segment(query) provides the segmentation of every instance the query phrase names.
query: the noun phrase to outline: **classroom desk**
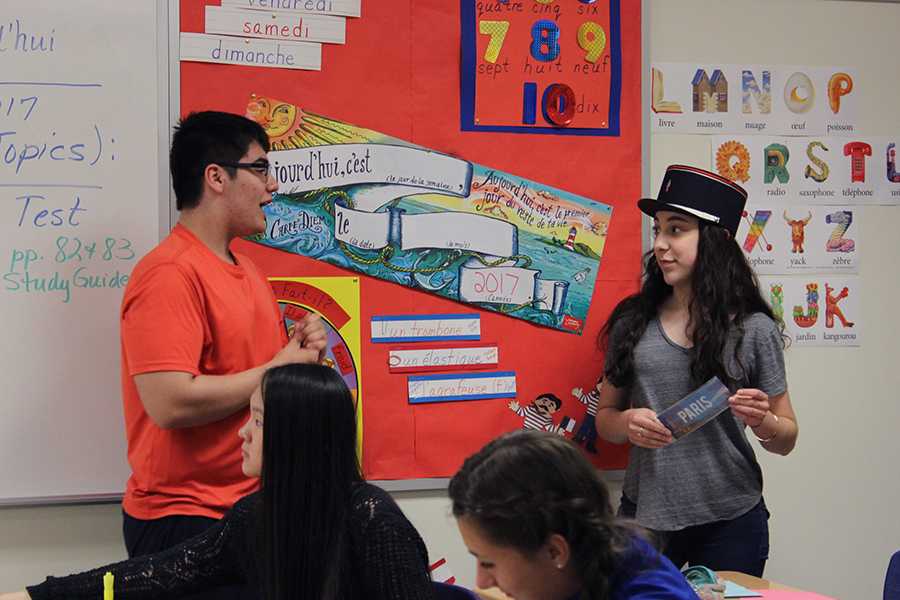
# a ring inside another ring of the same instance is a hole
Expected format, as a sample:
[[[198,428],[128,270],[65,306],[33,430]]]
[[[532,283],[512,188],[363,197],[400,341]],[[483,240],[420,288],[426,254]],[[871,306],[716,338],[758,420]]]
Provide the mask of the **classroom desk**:
[[[793,590],[797,591],[798,589],[772,581],[739,572],[731,571],[721,571],[717,573],[721,578],[735,583],[752,590],[769,589],[778,589]]]
[[[717,573],[721,578],[731,581],[752,590],[767,589],[778,589],[795,590],[797,589],[779,583],[738,572],[730,571],[721,571]],[[510,599],[497,588],[491,588],[487,589],[477,589],[476,592],[482,600],[506,600]]]
[[[486,589],[478,588],[475,590],[478,596],[483,600],[508,600],[509,597],[504,594],[500,589],[495,587]]]

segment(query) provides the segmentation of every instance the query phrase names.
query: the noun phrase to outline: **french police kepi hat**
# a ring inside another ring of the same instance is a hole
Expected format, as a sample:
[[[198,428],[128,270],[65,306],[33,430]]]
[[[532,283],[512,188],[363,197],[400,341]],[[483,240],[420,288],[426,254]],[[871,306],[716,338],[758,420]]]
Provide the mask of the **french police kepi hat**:
[[[667,168],[657,199],[645,198],[639,200],[638,206],[641,211],[652,217],[658,210],[669,210],[688,214],[707,222],[719,225],[735,236],[747,198],[747,192],[739,185],[714,173],[693,167],[680,165],[672,165]]]

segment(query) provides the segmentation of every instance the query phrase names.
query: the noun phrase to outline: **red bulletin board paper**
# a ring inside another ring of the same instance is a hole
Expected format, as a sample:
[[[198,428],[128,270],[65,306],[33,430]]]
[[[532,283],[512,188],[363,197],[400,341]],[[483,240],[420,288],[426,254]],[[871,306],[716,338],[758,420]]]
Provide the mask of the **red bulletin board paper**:
[[[555,422],[565,415],[580,421],[585,409],[570,392],[575,386],[589,390],[602,370],[602,355],[597,346],[598,331],[616,302],[637,289],[640,261],[640,217],[635,204],[641,193],[640,50],[640,0],[621,0],[622,87],[619,136],[592,137],[472,132],[460,132],[460,4],[444,0],[364,1],[361,18],[347,19],[346,45],[324,44],[321,72],[185,62],[181,64],[181,112],[212,109],[244,114],[251,93],[276,97],[336,118],[558,187],[615,206],[585,333],[579,337],[481,310],[482,340],[496,340],[500,349],[499,370],[516,371],[519,404],[527,407],[538,393],[552,392],[564,402]],[[499,434],[522,427],[522,419],[508,408],[506,399],[409,406],[406,396],[406,375],[388,372],[388,345],[372,344],[366,325],[373,315],[459,313],[460,304],[365,276],[361,280],[363,376],[365,398],[363,468],[369,479],[403,479],[451,476],[465,457]],[[269,277],[346,276],[351,272],[317,261],[241,241],[235,242]],[[621,469],[626,465],[627,447],[597,442],[598,453],[588,455],[600,468]],[[181,31],[204,32],[203,7],[213,1],[181,0]],[[541,4],[530,0],[523,5]]]

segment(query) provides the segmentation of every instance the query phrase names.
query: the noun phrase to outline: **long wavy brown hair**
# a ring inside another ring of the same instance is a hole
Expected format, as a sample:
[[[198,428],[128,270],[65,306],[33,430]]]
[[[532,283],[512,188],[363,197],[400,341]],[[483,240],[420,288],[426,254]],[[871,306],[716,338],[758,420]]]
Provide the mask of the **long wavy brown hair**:
[[[743,323],[745,318],[754,313],[762,313],[776,321],[772,311],[760,292],[758,281],[740,247],[724,228],[700,221],[697,257],[691,279],[692,295],[690,300],[688,329],[691,333],[691,381],[697,387],[715,375],[731,388],[743,373],[729,373],[724,354],[729,335],[733,329],[737,335],[733,359],[741,372],[745,369],[738,354],[744,334]],[[601,331],[599,344],[607,353],[605,376],[616,388],[628,387],[634,380],[634,349],[644,333],[649,322],[656,317],[660,306],[674,291],[665,281],[652,250],[643,256],[644,274],[640,291],[622,300],[614,309]],[[784,339],[784,323],[778,322]]]

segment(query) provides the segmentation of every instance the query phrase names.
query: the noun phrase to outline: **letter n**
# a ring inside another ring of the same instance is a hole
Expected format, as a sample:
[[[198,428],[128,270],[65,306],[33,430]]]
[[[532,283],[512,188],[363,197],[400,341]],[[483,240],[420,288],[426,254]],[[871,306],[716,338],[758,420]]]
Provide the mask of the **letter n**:
[[[762,90],[759,86],[752,71],[746,70],[742,70],[742,112],[745,114],[752,114],[752,108],[750,100],[751,94],[755,101],[760,114],[769,114],[771,111],[771,73],[767,70],[762,70]]]

